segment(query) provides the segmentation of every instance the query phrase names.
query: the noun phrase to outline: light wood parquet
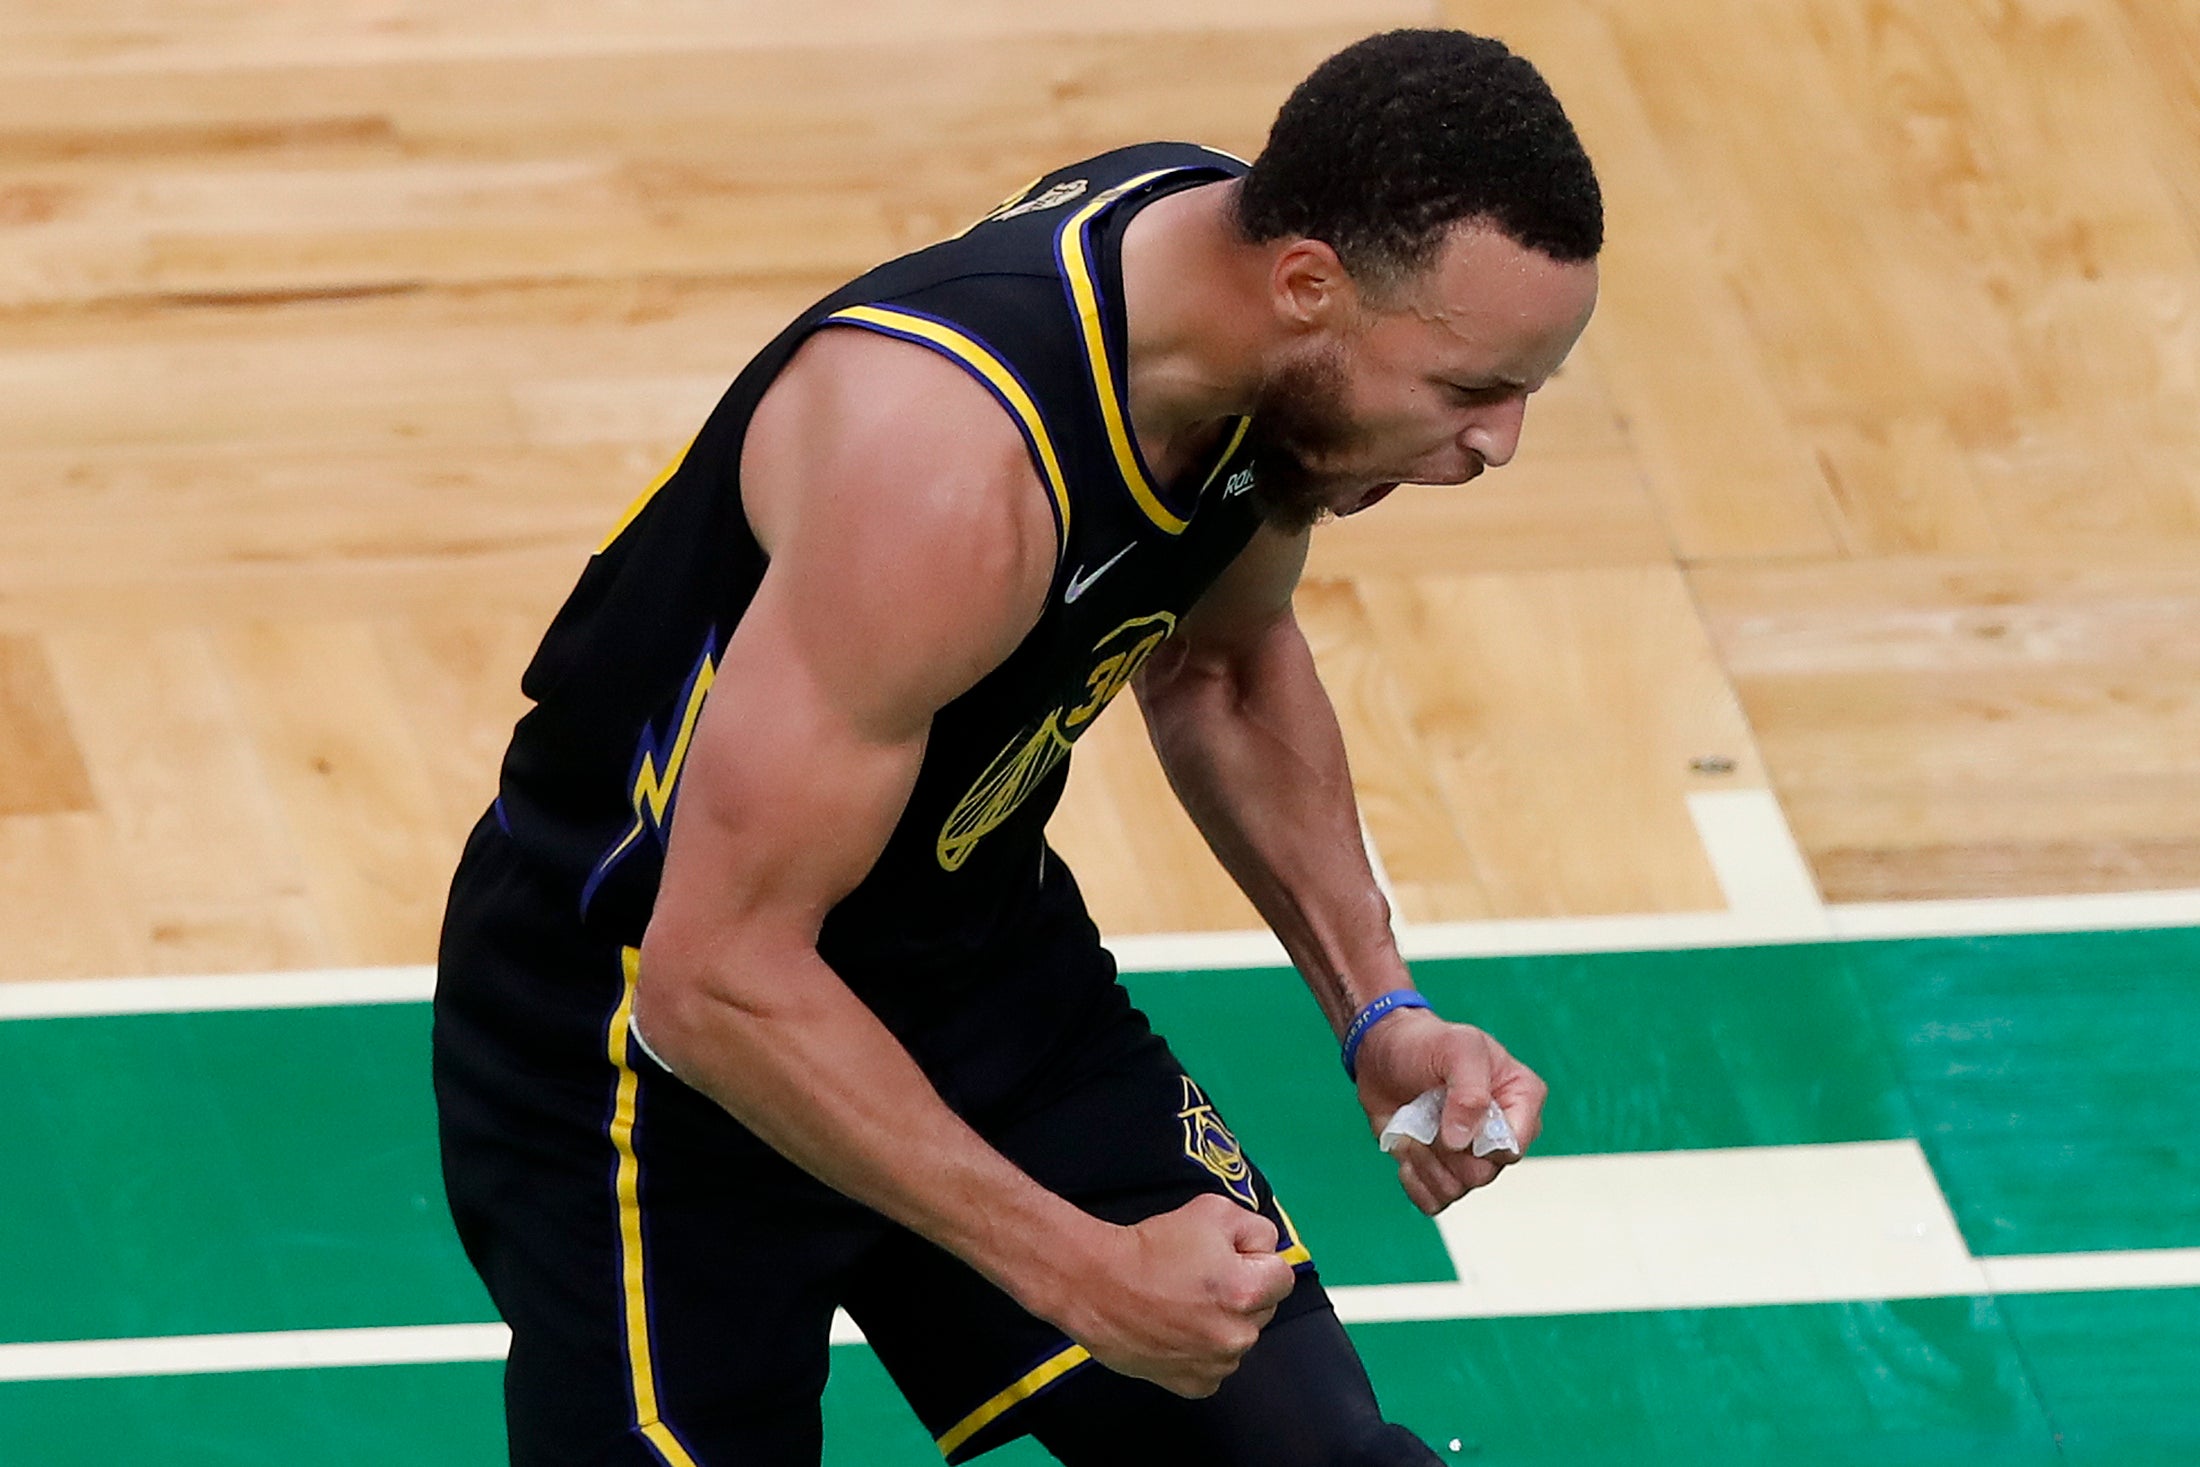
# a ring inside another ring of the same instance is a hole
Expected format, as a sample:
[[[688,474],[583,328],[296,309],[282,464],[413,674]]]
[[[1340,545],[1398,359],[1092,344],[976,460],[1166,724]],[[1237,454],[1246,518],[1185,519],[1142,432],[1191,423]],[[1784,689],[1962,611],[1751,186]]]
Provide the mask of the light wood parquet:
[[[1579,354],[1534,406],[1520,460],[1469,492],[1405,489],[1375,514],[1320,531],[1300,609],[1344,719],[1369,829],[1408,918],[1430,920],[1700,909],[1720,900],[1684,805],[1700,789],[1775,790],[1829,900],[2200,886],[2200,9],[2152,0],[1536,0],[1125,1],[1101,8],[1011,0],[580,0],[16,3],[0,19],[0,979],[425,961],[457,842],[487,798],[530,644],[608,523],[689,433],[747,354],[811,297],[878,259],[945,234],[1045,167],[1121,141],[1182,135],[1250,154],[1288,86],[1338,44],[1390,24],[1452,23],[1503,35],[1549,73],[1599,162],[1611,214],[1603,306]],[[1056,832],[1109,930],[1243,928],[1253,916],[1201,850],[1124,711],[1087,737]]]

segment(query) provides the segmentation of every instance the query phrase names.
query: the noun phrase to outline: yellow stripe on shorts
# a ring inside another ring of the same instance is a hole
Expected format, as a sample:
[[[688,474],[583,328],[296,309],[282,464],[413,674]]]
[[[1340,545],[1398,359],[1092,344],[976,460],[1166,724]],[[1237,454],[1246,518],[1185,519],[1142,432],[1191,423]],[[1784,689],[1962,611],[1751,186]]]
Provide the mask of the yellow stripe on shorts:
[[[1091,1359],[1088,1350],[1072,1343],[1046,1360],[977,1408],[937,1439],[937,1445],[943,1456],[949,1457],[979,1432],[1014,1406],[1027,1399],[1071,1370]]]
[[[639,966],[639,949],[626,946],[621,953],[624,981],[622,996],[606,1032],[606,1049],[618,1075],[610,1134],[616,1153],[615,1192],[618,1204],[626,1354],[637,1429],[670,1467],[698,1467],[694,1460],[661,1415],[656,1390],[647,1310],[638,1157],[633,1146],[640,1077],[629,1061],[630,1025]]]

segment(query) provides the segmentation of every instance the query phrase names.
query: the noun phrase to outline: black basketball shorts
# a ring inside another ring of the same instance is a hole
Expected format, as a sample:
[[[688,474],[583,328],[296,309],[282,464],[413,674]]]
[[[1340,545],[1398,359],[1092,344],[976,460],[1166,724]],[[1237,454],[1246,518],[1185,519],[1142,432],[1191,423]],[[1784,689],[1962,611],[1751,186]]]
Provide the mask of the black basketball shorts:
[[[639,1464],[711,1467],[817,1463],[835,1308],[856,1322],[950,1463],[1022,1435],[1021,1405],[1099,1365],[952,1256],[817,1182],[648,1057],[629,1031],[636,952],[585,935],[515,862],[479,862],[471,850],[447,919],[436,1000],[435,1074],[446,1190],[463,1244],[513,1334],[505,1381],[512,1461],[525,1467]],[[1025,1083],[958,1110],[989,1142],[1043,1185],[1099,1217],[1127,1224],[1215,1192],[1270,1218],[1302,1279],[1277,1322],[1328,1306],[1292,1223],[1213,1107],[1113,981],[1102,983],[1074,1043],[1044,1058]],[[1002,977],[1003,994],[1094,963],[1074,925],[1023,953]],[[954,1104],[953,1076],[934,1077]]]

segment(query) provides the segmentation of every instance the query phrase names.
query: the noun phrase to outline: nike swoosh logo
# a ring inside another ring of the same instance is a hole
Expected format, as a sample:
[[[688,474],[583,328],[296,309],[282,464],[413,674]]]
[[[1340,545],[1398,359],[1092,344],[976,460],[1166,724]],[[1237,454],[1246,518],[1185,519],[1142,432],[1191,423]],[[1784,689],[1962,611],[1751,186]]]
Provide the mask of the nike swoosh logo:
[[[1063,594],[1063,600],[1065,604],[1074,602],[1082,596],[1086,590],[1135,547],[1135,542],[1125,546],[1109,559],[1088,574],[1080,567],[1070,577]]]

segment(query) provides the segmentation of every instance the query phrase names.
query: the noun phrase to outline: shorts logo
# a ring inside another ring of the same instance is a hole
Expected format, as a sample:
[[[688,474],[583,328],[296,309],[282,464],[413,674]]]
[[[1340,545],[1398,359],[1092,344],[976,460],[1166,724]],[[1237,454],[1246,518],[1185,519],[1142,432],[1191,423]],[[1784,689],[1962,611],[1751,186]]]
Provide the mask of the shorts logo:
[[[950,812],[936,839],[936,857],[943,870],[957,871],[986,836],[1009,820],[1068,754],[1074,741],[1100,712],[1131,680],[1145,660],[1174,631],[1175,614],[1159,612],[1123,623],[1094,646],[1090,671],[1071,695],[1013,741],[986,768]]]
[[[1182,1106],[1178,1115],[1183,1124],[1185,1155],[1219,1179],[1234,1198],[1250,1209],[1259,1210],[1250,1167],[1239,1144],[1201,1090],[1189,1077],[1182,1077]]]

